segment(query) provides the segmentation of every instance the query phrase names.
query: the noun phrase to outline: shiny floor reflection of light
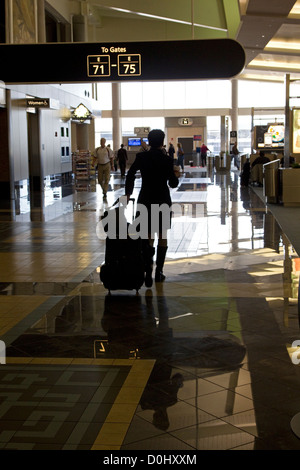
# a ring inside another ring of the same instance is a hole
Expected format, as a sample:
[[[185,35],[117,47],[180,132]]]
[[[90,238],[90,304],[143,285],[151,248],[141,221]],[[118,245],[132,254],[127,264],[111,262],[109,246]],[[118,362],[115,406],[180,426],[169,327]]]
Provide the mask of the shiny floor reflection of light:
[[[59,200],[57,189],[55,207],[45,221],[31,223],[28,212],[14,224],[0,223],[0,335],[6,346],[6,366],[0,368],[0,393],[7,405],[1,416],[0,433],[0,449],[165,451],[236,450],[299,450],[300,441],[290,426],[291,420],[300,410],[298,365],[293,360],[293,341],[299,339],[298,306],[299,258],[288,237],[256,191],[241,187],[237,171],[219,173],[213,170],[186,167],[178,188],[172,191],[173,201],[182,206],[182,214],[174,219],[168,242],[168,252],[164,271],[167,277],[165,283],[154,283],[150,290],[143,286],[137,295],[134,291],[113,291],[109,294],[100,281],[99,272],[104,259],[105,241],[97,236],[97,225],[103,212],[124,192],[124,182],[117,173],[112,175],[107,203],[103,201],[99,185],[88,191],[75,191]],[[138,194],[141,182],[138,178],[134,195]]]

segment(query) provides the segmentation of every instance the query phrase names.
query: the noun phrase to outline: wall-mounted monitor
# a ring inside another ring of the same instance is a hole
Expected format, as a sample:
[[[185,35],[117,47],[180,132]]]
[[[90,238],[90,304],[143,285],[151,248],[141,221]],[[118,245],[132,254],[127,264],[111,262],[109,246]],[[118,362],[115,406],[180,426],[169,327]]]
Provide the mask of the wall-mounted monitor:
[[[142,140],[144,142],[148,145],[149,145],[149,141],[147,137],[143,137]]]
[[[273,149],[284,148],[284,127],[282,124],[274,123],[276,124],[260,125],[254,127],[254,148],[258,149],[262,149],[266,148]]]
[[[141,139],[139,138],[128,138],[128,147],[132,147],[141,146]]]

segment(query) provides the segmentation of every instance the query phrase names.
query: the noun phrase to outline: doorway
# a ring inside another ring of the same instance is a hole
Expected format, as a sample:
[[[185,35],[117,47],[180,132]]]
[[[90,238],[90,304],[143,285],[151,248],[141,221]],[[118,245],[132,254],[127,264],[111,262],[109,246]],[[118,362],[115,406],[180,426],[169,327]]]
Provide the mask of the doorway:
[[[193,137],[178,137],[178,143],[181,143],[183,148],[184,154],[185,165],[189,165],[189,161],[193,160]]]

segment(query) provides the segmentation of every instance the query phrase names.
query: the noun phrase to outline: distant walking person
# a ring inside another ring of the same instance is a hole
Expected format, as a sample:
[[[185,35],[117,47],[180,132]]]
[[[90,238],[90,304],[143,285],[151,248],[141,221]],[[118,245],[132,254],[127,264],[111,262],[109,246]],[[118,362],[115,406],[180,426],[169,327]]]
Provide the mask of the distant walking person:
[[[206,166],[207,153],[209,150],[207,146],[203,143],[200,149],[201,162],[201,166],[204,167]]]
[[[184,169],[184,151],[181,143],[179,142],[178,141],[177,148],[177,162],[180,167],[181,167],[183,173]]]
[[[175,151],[175,149],[172,143],[170,141],[168,152],[169,156],[173,159],[174,159]]]
[[[117,161],[118,161],[121,173],[121,177],[125,177],[126,166],[128,158],[127,152],[122,143],[117,153]]]
[[[127,173],[125,188],[125,193],[128,200],[133,192],[136,172],[141,171],[142,184],[137,201],[137,203],[143,205],[147,210],[147,228],[149,243],[147,253],[145,257],[145,273],[146,271],[145,284],[147,288],[152,286],[152,280],[153,258],[155,251],[153,246],[155,234],[158,239],[156,258],[155,282],[162,282],[165,278],[163,273],[163,269],[167,248],[167,232],[171,226],[171,208],[172,204],[169,187],[174,188],[178,186],[179,180],[174,171],[173,160],[163,150],[163,144],[165,135],[163,131],[158,129],[150,130],[148,137],[150,148],[147,152],[139,152]],[[151,208],[168,205],[170,209],[168,214],[161,213],[157,224],[153,223],[151,215]]]
[[[114,157],[113,153],[111,149],[105,145],[106,143],[106,138],[101,138],[100,143],[100,147],[95,148],[94,156],[96,157],[98,164],[98,182],[102,189],[103,193],[103,198],[106,199],[108,188],[110,178],[111,170],[113,167],[113,161]]]
[[[235,167],[238,169],[240,168],[239,155],[240,152],[239,151],[237,147],[237,143],[235,142],[232,148],[232,151],[231,151],[233,158]]]

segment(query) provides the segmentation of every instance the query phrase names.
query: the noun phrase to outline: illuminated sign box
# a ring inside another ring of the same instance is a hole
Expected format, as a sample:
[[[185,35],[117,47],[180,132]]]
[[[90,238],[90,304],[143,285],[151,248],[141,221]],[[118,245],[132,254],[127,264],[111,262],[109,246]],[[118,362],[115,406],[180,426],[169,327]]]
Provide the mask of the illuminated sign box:
[[[0,60],[6,65],[1,72],[1,78],[4,83],[82,83],[87,82],[141,80],[145,81],[158,80],[178,80],[223,79],[235,77],[243,70],[245,63],[245,52],[241,45],[233,39],[214,39],[206,40],[159,41],[115,43],[54,43],[32,44],[0,44]],[[22,62],[31,65],[21,67],[17,57],[22,57]]]
[[[292,139],[292,153],[295,154],[299,154],[300,152],[300,108],[293,108],[292,111],[292,134],[293,132]]]
[[[274,123],[276,124],[260,125],[254,127],[254,144],[255,148],[261,148],[259,149],[266,148],[282,148],[283,150],[284,144],[284,127],[282,124]]]

